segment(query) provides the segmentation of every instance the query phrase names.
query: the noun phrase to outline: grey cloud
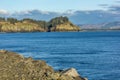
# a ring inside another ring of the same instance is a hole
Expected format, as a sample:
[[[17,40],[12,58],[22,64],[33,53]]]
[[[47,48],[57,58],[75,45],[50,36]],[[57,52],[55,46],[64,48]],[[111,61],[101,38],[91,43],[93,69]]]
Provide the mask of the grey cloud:
[[[104,7],[110,6],[107,4],[99,4],[99,6]]]
[[[108,4],[99,4],[98,6],[102,7],[107,9],[109,6]]]
[[[110,11],[119,12],[120,12],[120,6],[118,5],[113,5],[115,6],[110,6],[109,9]]]

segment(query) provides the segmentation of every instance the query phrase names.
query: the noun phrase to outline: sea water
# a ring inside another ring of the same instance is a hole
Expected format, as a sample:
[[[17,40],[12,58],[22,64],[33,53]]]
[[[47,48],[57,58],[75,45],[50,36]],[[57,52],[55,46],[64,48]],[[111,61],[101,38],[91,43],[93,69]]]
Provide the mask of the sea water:
[[[80,75],[84,77],[86,77],[90,80],[120,80],[120,32],[118,31],[103,31],[99,32],[50,32],[28,33],[0,33],[0,49],[4,49],[12,51],[17,52],[27,57],[31,57],[30,56],[37,60],[44,60],[51,66],[56,70],[63,69],[71,68],[72,67],[76,68]]]

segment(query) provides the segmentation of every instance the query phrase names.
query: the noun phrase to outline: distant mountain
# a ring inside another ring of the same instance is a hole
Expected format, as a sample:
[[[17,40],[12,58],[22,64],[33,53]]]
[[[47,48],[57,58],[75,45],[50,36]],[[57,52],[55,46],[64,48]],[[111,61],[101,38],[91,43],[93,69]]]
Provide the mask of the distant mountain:
[[[78,11],[74,12],[74,14],[70,16],[69,17],[72,22],[76,24],[94,24],[105,23],[109,22],[120,21],[120,14],[116,14],[111,12],[105,11],[101,11],[97,10],[99,11],[95,10],[97,11]]]
[[[27,10],[29,11],[16,12],[11,14],[9,13],[6,14],[5,12],[3,13],[4,12],[0,13],[1,18],[2,17],[13,17],[18,19],[29,18],[35,19],[38,20],[43,20],[48,21],[53,18],[60,16],[66,16],[75,24],[94,24],[105,23],[117,21],[120,21],[120,14],[118,13],[116,13],[108,11],[95,10],[91,11],[75,11],[69,10],[65,12],[61,13],[57,12],[51,12],[36,10]]]
[[[80,29],[92,29],[90,30],[97,29],[102,29],[115,30],[119,30],[120,28],[120,21],[114,21],[116,22],[111,22],[98,24],[90,24],[78,25],[82,28]]]

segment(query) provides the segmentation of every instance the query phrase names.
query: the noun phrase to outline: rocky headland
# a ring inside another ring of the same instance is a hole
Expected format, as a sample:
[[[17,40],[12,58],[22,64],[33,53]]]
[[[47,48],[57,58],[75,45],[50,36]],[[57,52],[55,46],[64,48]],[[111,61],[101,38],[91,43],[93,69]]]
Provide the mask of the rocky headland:
[[[6,18],[8,19],[2,18],[0,16],[0,32],[61,32],[65,31],[63,32],[70,31],[80,31],[80,27],[79,27],[75,25],[71,22],[69,20],[67,17],[61,17],[63,16],[54,18],[47,22],[46,21],[36,20],[31,19],[27,18],[26,18],[22,20],[18,20],[14,18]]]
[[[33,60],[31,57],[27,58],[26,58],[21,55],[17,54],[17,53],[4,50],[0,50],[0,80],[87,80],[87,78],[84,78],[80,76],[74,68],[72,68],[65,70],[55,71],[51,66],[47,65],[45,61],[41,60]]]

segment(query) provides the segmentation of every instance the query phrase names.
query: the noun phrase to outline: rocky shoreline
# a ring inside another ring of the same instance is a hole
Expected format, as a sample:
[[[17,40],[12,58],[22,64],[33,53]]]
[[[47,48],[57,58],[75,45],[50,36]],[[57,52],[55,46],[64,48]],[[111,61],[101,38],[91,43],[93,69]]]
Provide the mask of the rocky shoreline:
[[[30,56],[29,58],[25,58],[25,57],[14,52],[9,51],[5,50],[0,50],[0,80],[89,80],[86,78],[84,78],[79,75],[76,70],[77,69],[72,68],[65,70],[55,71],[51,66],[47,65],[45,61],[41,60],[33,60]]]

